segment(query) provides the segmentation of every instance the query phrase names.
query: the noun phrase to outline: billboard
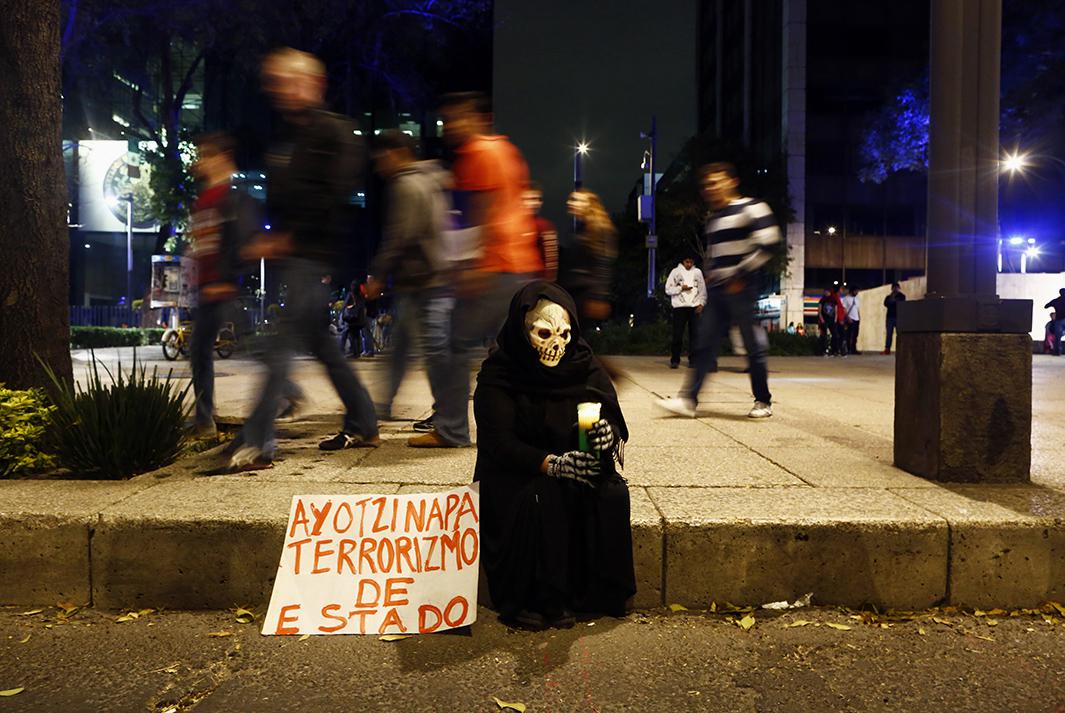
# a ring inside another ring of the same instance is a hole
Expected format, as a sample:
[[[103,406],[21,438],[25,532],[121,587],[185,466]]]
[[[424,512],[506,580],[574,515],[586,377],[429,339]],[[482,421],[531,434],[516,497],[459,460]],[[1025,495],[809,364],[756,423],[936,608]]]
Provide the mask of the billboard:
[[[127,196],[133,196],[132,227],[134,232],[154,232],[158,230],[158,224],[149,207],[151,194],[149,186],[150,168],[139,153],[131,152],[127,141],[90,140],[78,142],[78,171],[80,182],[79,199],[79,221],[84,231],[125,232],[127,219]],[[154,143],[143,141],[138,143],[142,151],[154,148]]]

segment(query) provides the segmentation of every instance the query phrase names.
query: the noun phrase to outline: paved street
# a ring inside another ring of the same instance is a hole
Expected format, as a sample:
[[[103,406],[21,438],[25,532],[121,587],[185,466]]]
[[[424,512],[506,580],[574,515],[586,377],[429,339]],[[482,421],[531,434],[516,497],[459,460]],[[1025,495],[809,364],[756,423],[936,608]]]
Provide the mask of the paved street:
[[[0,710],[75,713],[289,711],[499,711],[492,697],[528,705],[528,711],[767,711],[912,711],[1061,713],[1065,708],[1065,619],[1030,615],[981,617],[947,613],[927,614],[914,621],[860,621],[849,611],[820,609],[775,614],[755,612],[753,629],[741,631],[735,615],[664,611],[579,624],[572,630],[532,633],[508,630],[483,608],[470,633],[421,636],[394,642],[355,636],[298,638],[260,636],[255,624],[239,624],[231,612],[149,614],[118,624],[117,615],[81,610],[65,621],[51,606],[41,613],[22,616],[23,608],[0,609],[0,690],[24,687],[24,692],[0,700]]]

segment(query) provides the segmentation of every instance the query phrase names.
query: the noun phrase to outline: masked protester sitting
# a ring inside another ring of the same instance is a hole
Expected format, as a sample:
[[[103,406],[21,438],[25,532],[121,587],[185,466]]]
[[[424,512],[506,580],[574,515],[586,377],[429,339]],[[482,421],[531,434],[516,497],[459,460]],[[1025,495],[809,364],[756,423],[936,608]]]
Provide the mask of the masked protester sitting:
[[[478,452],[474,479],[481,484],[482,518],[481,522],[482,556],[493,604],[504,622],[534,629],[571,626],[577,614],[621,615],[635,590],[627,484],[615,469],[628,433],[615,391],[608,376],[581,335],[575,303],[569,294],[555,284],[539,281],[522,288],[511,300],[507,319],[479,373],[474,398]],[[578,449],[578,403],[599,402],[601,417],[587,431],[587,453]]]

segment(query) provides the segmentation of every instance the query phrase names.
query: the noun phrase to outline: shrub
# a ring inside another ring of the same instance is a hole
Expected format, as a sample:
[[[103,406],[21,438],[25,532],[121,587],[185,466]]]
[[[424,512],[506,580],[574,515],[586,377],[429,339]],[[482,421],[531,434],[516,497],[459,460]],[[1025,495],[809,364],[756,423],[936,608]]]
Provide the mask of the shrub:
[[[54,466],[55,457],[41,450],[50,416],[56,408],[49,404],[44,393],[39,390],[9,390],[0,385],[0,477],[10,477]]]
[[[130,374],[124,374],[119,363],[116,377],[104,367],[111,383],[105,385],[100,375],[100,368],[93,354],[87,386],[73,385],[61,380],[46,366],[51,383],[51,396],[56,408],[50,415],[48,441],[60,465],[86,476],[110,479],[124,478],[164,466],[174,461],[180,453],[186,441],[185,421],[189,411],[184,402],[190,385],[180,389],[171,372],[161,379],[156,368],[148,375],[145,367],[134,362]]]
[[[132,346],[142,346],[158,343],[164,330],[160,328],[131,328],[88,326],[71,326],[70,331],[71,348],[87,349]]]
[[[672,327],[670,323],[660,321],[630,328],[626,325],[614,322],[601,325],[599,332],[594,329],[587,330],[582,334],[597,354],[665,356],[669,355],[669,346],[672,334]],[[803,336],[781,332],[769,332],[769,355],[774,356],[812,356],[818,354],[818,340],[816,336]],[[732,342],[727,337],[722,340],[720,355],[733,355]]]

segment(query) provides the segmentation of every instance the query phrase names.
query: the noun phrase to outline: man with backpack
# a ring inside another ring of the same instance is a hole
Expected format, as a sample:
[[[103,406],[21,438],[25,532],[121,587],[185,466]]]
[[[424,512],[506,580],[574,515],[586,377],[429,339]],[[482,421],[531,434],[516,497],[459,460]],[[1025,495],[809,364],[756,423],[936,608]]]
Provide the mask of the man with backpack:
[[[451,317],[455,300],[448,281],[442,236],[449,219],[449,205],[444,192],[449,176],[435,161],[417,161],[413,139],[399,131],[386,131],[375,142],[374,157],[376,170],[387,181],[387,209],[382,242],[373,264],[367,290],[370,297],[380,294],[384,280],[391,276],[395,292],[396,323],[390,356],[387,391],[376,406],[379,419],[391,419],[392,403],[402,383],[416,339],[420,340],[434,401],[438,401],[449,370]]]

